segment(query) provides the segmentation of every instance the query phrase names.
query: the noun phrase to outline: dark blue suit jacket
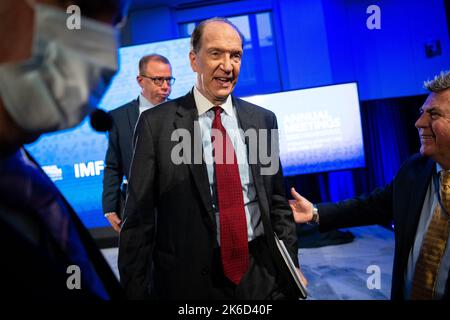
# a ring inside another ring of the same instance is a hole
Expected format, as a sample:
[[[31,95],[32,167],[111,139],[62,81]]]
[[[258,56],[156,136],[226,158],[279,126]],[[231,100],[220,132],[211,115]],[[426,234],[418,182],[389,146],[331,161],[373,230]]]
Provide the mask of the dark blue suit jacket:
[[[404,299],[404,291],[405,273],[410,251],[413,245],[424,200],[436,166],[435,162],[431,159],[417,154],[408,159],[402,166],[393,181],[384,188],[378,188],[369,194],[359,197],[335,203],[326,203],[318,205],[320,217],[320,230],[325,231],[337,228],[376,224],[389,224],[393,219],[395,227],[395,249],[392,279],[391,299],[397,300]],[[450,276],[447,281],[445,299],[449,299]]]
[[[132,145],[133,134],[139,115],[139,100],[136,99],[118,108],[111,111],[110,114],[113,120],[113,125],[109,132],[109,137],[108,148],[106,153],[103,183],[103,188],[102,203],[104,213],[111,212],[121,213],[122,194],[121,187],[124,175],[128,179],[128,175],[133,154]]]
[[[2,296],[12,299],[95,299],[99,298],[89,287],[82,284],[80,289],[69,290],[67,286],[68,277],[67,268],[75,262],[80,261],[80,256],[84,256],[96,272],[110,299],[119,299],[124,297],[118,281],[88,231],[70,206],[49,178],[29,156],[26,163],[17,153],[0,159],[0,227],[0,279]],[[74,229],[73,235],[54,228],[66,220],[65,226],[71,224]],[[85,269],[80,264],[81,272],[81,278],[88,279]],[[61,242],[55,234],[60,234],[65,241]],[[83,250],[86,255],[80,254]]]
[[[151,296],[163,299],[210,299],[215,287],[212,283],[213,264],[217,233],[215,213],[212,202],[206,164],[202,161],[195,161],[194,152],[180,151],[189,163],[176,164],[172,160],[172,152],[179,142],[171,140],[174,129],[190,133],[192,145],[202,146],[201,137],[195,134],[198,113],[192,91],[185,96],[162,104],[142,113],[136,128],[134,153],[126,199],[125,217],[121,231],[118,263],[122,283],[129,298],[147,298]],[[269,284],[257,293],[257,299],[264,299],[274,291],[285,289],[281,283],[283,280],[280,254],[276,248],[273,232],[277,233],[284,242],[294,262],[298,265],[297,250],[297,239],[292,212],[285,197],[282,172],[281,168],[274,174],[261,175],[260,169],[264,166],[258,158],[257,163],[250,165],[257,195],[264,232],[263,240],[266,244],[267,259],[254,268],[255,272],[246,276],[258,278],[252,285]],[[249,129],[277,129],[276,115],[269,111],[239,99],[233,98],[240,126],[245,132]],[[267,271],[276,262],[278,270]],[[267,140],[270,144],[272,131],[269,130]]]

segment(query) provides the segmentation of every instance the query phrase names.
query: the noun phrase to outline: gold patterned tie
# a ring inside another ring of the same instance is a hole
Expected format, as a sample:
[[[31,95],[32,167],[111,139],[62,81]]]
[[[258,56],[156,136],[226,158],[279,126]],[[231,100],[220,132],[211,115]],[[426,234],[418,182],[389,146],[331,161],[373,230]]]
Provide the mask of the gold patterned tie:
[[[433,299],[436,283],[437,275],[442,257],[444,253],[449,235],[449,217],[447,213],[443,211],[439,203],[435,209],[422,243],[422,245],[416,265],[413,280],[411,299]],[[450,213],[450,172],[446,171],[441,171],[441,179],[440,195],[442,204],[446,211]]]

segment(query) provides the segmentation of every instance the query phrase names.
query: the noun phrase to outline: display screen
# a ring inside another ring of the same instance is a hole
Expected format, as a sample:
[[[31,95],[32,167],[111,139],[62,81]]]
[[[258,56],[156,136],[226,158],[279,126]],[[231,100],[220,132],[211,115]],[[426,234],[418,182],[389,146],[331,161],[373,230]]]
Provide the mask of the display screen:
[[[280,146],[280,157],[285,176],[362,167],[365,165],[363,140],[359,104],[357,83],[342,84],[247,97],[243,99],[270,110],[276,114],[278,122]]]

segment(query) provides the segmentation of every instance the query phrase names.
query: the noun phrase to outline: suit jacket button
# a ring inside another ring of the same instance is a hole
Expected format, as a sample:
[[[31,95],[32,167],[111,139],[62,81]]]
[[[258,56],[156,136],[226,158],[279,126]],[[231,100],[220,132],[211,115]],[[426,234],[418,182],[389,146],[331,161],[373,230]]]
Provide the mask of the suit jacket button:
[[[201,272],[202,275],[208,275],[210,270],[209,269],[208,267],[204,267]]]

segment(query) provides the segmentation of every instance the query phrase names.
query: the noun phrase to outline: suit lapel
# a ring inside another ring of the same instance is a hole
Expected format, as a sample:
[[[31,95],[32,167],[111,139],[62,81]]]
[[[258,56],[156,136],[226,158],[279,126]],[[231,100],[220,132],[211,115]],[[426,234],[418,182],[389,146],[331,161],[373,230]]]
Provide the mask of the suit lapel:
[[[137,121],[139,117],[139,97],[131,102],[129,108],[127,108],[127,111],[129,126],[131,133],[132,137],[134,132],[134,131]]]
[[[201,139],[200,128],[198,125],[198,113],[192,92],[189,92],[182,101],[177,110],[174,124],[176,129],[184,129],[188,131],[192,140],[191,143],[191,150],[194,150],[194,145],[198,146],[203,154],[203,148]],[[206,222],[215,232],[216,228],[215,219],[208,178],[206,165],[203,160],[203,157],[200,158],[200,163],[194,163],[194,152],[191,152],[191,157],[189,160],[186,152],[183,154],[190,170],[201,199],[207,213]]]
[[[249,129],[256,129],[255,120],[256,120],[253,116],[253,111],[248,108],[244,107],[239,100],[233,97],[232,96],[233,104],[236,108],[237,116],[239,124],[244,131],[244,132]]]
[[[416,178],[414,184],[418,189],[411,188],[409,199],[410,204],[407,217],[406,231],[407,233],[405,237],[406,244],[409,249],[413,244],[423,205],[424,200],[435,168],[435,163],[429,158],[424,167],[413,171]]]
[[[263,178],[260,173],[261,171],[259,160],[255,163],[251,164],[250,162],[249,147],[249,141],[246,135],[245,142],[247,150],[247,161],[248,161],[256,191],[260,208],[260,211],[263,218],[264,226],[265,230],[267,230],[266,222],[268,222],[264,217],[269,217],[269,207],[266,190],[265,189]],[[255,117],[253,111],[249,108],[244,107],[239,101],[233,97],[233,105],[235,106],[239,125],[241,129],[245,132],[250,129],[250,130],[254,130],[258,133],[258,129],[266,129],[263,124],[258,123],[259,118]],[[258,139],[259,142],[259,136]]]

